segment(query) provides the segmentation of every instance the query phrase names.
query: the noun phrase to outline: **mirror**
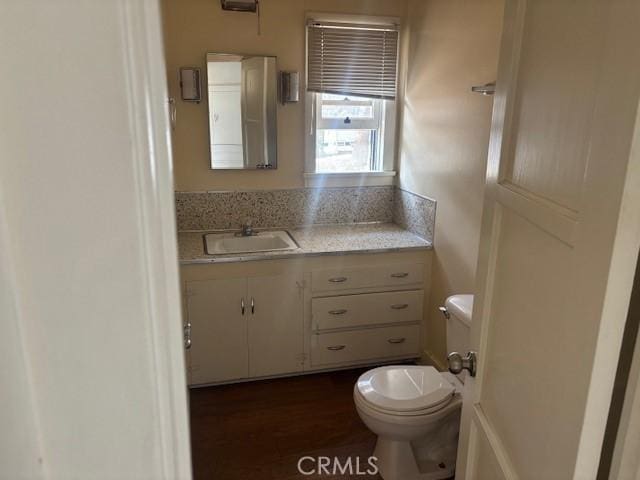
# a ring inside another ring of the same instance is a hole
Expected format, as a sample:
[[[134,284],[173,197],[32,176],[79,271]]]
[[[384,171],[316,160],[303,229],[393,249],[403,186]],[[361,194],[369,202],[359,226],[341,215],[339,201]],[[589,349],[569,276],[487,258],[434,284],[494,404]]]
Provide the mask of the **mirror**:
[[[207,71],[210,145],[210,163],[212,169],[275,169],[277,165],[277,139],[276,122],[277,88],[276,57],[228,54],[207,53]]]

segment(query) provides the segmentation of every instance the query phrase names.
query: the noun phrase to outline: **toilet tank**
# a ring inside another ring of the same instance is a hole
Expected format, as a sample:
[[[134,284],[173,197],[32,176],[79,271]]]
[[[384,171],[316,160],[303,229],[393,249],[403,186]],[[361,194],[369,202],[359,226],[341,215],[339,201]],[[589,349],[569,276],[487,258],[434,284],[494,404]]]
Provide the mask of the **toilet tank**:
[[[469,351],[469,341],[471,320],[471,316],[473,308],[473,300],[474,296],[469,294],[461,294],[448,297],[445,303],[446,311],[448,312],[446,337],[447,349],[448,353],[454,352],[458,352],[464,355]]]

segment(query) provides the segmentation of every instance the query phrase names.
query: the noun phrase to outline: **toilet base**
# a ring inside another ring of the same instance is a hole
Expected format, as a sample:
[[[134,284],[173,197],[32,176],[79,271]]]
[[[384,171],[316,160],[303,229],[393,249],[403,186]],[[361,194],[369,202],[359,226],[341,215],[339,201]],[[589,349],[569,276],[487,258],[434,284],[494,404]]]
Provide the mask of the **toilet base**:
[[[455,455],[451,458],[441,458],[438,462],[428,458],[420,459],[415,456],[411,442],[407,441],[394,440],[386,438],[379,437],[374,451],[381,477],[385,480],[440,480],[449,478],[453,476],[455,471]]]
[[[382,410],[374,403],[368,402],[359,389],[357,383],[354,389],[354,400],[357,412],[367,427],[378,436],[374,454],[377,459],[376,463],[381,477],[385,480],[441,480],[453,477],[455,469],[462,402],[462,398],[458,385],[451,382],[456,388],[456,392],[449,402],[439,408],[422,413],[408,414],[395,410]]]

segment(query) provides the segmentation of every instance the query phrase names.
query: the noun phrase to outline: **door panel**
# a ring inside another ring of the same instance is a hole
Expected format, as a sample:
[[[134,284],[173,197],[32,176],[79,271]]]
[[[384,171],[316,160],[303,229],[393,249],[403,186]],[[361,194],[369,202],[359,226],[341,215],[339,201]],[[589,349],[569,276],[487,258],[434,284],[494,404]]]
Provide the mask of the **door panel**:
[[[636,2],[507,0],[493,115],[471,337],[472,349],[478,351],[478,376],[466,379],[456,479],[467,479],[578,480],[595,478],[633,277],[634,264],[640,244],[640,130],[636,119],[640,94],[640,62],[628,60],[640,40],[640,4]]]
[[[264,376],[302,371],[303,365],[302,355],[303,351],[303,281],[301,275],[278,275],[276,276],[252,277],[248,279],[249,304],[248,327],[249,349],[249,376]]]
[[[511,183],[553,202],[573,210],[578,208],[586,160],[602,47],[602,29],[595,28],[602,20],[601,2],[597,0],[580,1],[579,9],[573,2],[527,2],[519,61],[518,85],[515,95],[512,154],[506,158],[505,179]],[[568,31],[566,22],[571,22],[572,28]]]
[[[242,146],[242,128],[241,103],[241,94],[239,85],[221,87],[211,86],[209,100],[211,106],[210,131],[212,145],[227,145]]]
[[[580,350],[587,347],[593,340],[593,333],[583,330],[580,319],[572,315],[565,294],[567,287],[573,284],[571,276],[571,248],[560,240],[514,212],[504,209],[500,216],[499,230],[496,240],[499,246],[499,254],[495,262],[493,303],[491,307],[491,325],[487,339],[488,346],[484,352],[485,370],[493,373],[485,378],[480,395],[480,403],[495,432],[502,440],[516,469],[528,473],[523,478],[571,478],[571,471],[558,471],[559,466],[572,467],[561,460],[575,456],[581,428],[581,413],[575,406],[581,404],[587,387],[585,375],[580,375],[582,368]],[[561,368],[559,362],[558,355],[562,356]],[[546,441],[550,436],[555,442]]]
[[[248,374],[247,331],[247,312],[243,315],[241,305],[242,299],[246,300],[247,278],[231,278],[225,279],[188,282],[187,287],[187,310],[188,320],[192,326],[191,332],[192,344],[188,352],[190,385],[195,385],[246,378]]]
[[[476,469],[474,479],[481,480],[506,480],[506,478],[502,471],[500,464],[495,455],[495,453],[488,442],[486,438],[478,438],[476,445],[477,450],[476,457]],[[478,433],[476,429],[475,433]]]

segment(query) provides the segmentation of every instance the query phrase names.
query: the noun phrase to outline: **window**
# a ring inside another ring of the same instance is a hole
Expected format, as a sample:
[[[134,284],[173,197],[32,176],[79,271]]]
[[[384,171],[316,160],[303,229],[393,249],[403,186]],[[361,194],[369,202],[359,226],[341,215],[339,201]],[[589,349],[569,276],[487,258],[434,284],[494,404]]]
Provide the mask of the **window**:
[[[379,147],[382,131],[382,118],[383,100],[330,94],[316,94],[316,146],[315,150],[316,172],[321,173],[334,173],[382,171],[382,164],[380,160]]]
[[[307,162],[307,177],[322,176],[330,177],[334,174],[388,177],[380,183],[391,183],[393,174],[398,52],[398,27],[394,22],[366,23],[359,16],[358,23],[345,17],[342,21],[311,19],[307,25],[307,93],[306,97],[308,117]]]

